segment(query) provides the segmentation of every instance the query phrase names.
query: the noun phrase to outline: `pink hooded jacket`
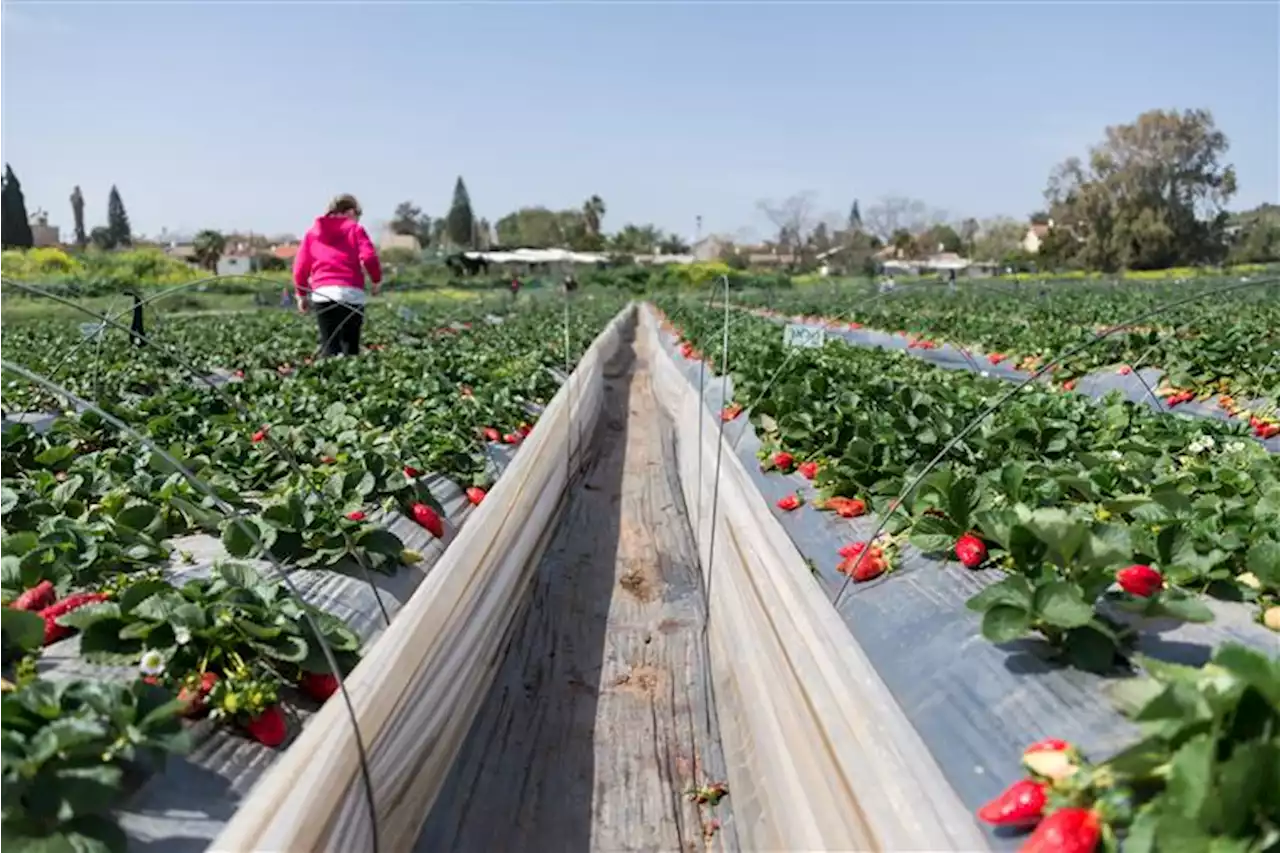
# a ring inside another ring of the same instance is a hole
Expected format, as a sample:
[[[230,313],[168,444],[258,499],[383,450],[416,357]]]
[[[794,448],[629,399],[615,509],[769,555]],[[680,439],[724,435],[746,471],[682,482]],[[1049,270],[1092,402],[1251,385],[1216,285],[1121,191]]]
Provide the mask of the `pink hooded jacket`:
[[[343,286],[365,290],[365,270],[374,284],[380,283],[382,275],[377,253],[364,228],[355,220],[340,215],[325,215],[318,218],[303,238],[294,262],[293,277],[296,292],[300,296],[313,288],[323,286]]]

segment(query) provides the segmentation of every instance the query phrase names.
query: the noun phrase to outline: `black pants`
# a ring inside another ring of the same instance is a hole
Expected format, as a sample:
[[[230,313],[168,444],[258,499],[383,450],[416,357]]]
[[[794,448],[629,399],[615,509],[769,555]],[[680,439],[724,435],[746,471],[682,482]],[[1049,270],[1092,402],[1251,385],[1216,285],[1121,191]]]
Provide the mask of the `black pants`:
[[[339,302],[319,301],[313,303],[319,327],[320,345],[321,353],[326,356],[347,355],[353,356],[359,353],[361,329],[364,317],[363,307]]]

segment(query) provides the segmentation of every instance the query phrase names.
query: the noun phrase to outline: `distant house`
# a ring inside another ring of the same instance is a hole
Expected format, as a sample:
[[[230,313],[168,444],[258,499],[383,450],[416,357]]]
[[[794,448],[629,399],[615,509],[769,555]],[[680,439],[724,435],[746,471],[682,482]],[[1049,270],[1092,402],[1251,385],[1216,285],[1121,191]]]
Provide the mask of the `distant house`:
[[[29,217],[29,224],[31,229],[33,241],[33,247],[38,248],[57,246],[60,242],[60,232],[57,226],[48,224],[48,214],[42,210],[38,210]]]
[[[1044,240],[1053,226],[1052,219],[1047,222],[1031,224],[1022,241],[1021,245],[1023,250],[1029,254],[1037,254]]]
[[[196,250],[193,244],[187,243],[172,243],[164,249],[165,254],[173,258],[189,263],[196,263]]]
[[[296,243],[286,243],[278,245],[272,247],[271,254],[275,257],[288,263],[292,263],[298,252],[300,246]]]
[[[383,251],[391,249],[399,249],[417,253],[421,251],[421,244],[415,235],[398,234],[387,230],[382,232],[378,242],[378,248]]]
[[[733,241],[721,236],[711,235],[697,241],[691,248],[691,253],[696,260],[702,262],[719,260],[726,250],[733,248]]]
[[[256,271],[255,256],[247,252],[238,251],[221,256],[216,265],[216,273],[221,276],[238,275],[248,275]]]

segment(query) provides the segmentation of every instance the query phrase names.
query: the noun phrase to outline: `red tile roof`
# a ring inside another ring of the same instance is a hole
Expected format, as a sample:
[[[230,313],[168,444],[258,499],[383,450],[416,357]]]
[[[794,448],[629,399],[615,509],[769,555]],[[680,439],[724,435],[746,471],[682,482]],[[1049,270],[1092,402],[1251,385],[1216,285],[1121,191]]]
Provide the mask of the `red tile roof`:
[[[283,260],[293,260],[298,252],[299,248],[298,244],[287,244],[274,247],[272,250],[273,255]]]

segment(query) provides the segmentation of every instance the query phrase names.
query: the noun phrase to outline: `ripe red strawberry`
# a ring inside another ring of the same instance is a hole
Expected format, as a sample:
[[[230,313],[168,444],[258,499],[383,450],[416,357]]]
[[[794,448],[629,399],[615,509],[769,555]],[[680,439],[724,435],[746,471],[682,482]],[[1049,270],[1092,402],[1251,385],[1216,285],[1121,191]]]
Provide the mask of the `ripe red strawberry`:
[[[302,674],[299,684],[302,690],[313,699],[322,703],[335,693],[339,687],[339,679],[332,673],[323,673],[307,672]]]
[[[984,822],[999,827],[1030,827],[1038,823],[1043,817],[1043,811],[1047,801],[1045,786],[1043,782],[1030,779],[1025,779],[1017,781],[997,797],[978,809],[977,817]]]
[[[966,533],[956,542],[955,551],[958,558],[965,567],[972,569],[980,566],[987,556],[987,549],[985,543],[978,537],[971,533]]]
[[[503,443],[510,445],[520,444],[521,436],[517,433],[509,433],[502,436]]]
[[[1063,390],[1069,392],[1074,390],[1076,386],[1076,381],[1073,379],[1065,381],[1062,386]]]
[[[854,558],[866,548],[868,543],[864,541],[859,541],[843,546],[839,551],[840,556],[846,560]]]
[[[794,464],[794,457],[789,452],[783,451],[779,451],[774,454],[772,458],[773,465],[782,472],[789,472]]]
[[[484,489],[473,485],[466,490],[466,494],[471,504],[478,505],[484,500],[486,493]]]
[[[1091,810],[1079,807],[1067,807],[1055,811],[1042,821],[1021,848],[1021,853],[1093,853],[1101,839],[1101,821],[1098,815]]]
[[[860,552],[846,558],[837,568],[840,573],[850,575],[853,581],[859,583],[869,581],[883,574],[888,568],[888,563],[879,547],[873,546],[863,554]]]
[[[721,417],[722,421],[727,422],[735,420],[741,413],[744,407],[739,403],[734,403],[727,406],[722,410]]]
[[[438,514],[428,505],[421,503],[414,503],[411,508],[413,517],[416,522],[431,533],[437,538],[443,538],[444,534],[443,524]]]
[[[1119,375],[1128,375],[1132,373],[1132,368],[1128,365],[1121,365],[1117,371]]]
[[[244,727],[248,734],[262,744],[273,748],[282,744],[287,735],[287,725],[285,717],[279,705],[271,705],[258,715],[246,721]]]
[[[797,466],[798,472],[808,480],[814,480],[818,472],[818,463],[812,460],[804,462]]]
[[[996,352],[994,353],[990,353],[987,357],[989,362],[993,365],[997,365],[1009,357],[1003,353]]]
[[[238,369],[233,372],[233,375],[235,378],[242,379],[244,378],[245,374],[244,370]]]
[[[833,498],[827,501],[828,508],[836,512],[836,514],[843,518],[854,518],[862,516],[866,513],[866,503],[860,499],[841,498]]]
[[[681,345],[680,351],[682,356],[687,359],[692,358],[694,352],[694,348],[692,344],[688,342],[686,342]]]
[[[848,325],[851,330],[856,330],[862,328],[862,324],[857,322],[850,322]]]
[[[264,427],[253,434],[251,439],[253,443],[259,443],[265,440],[269,427]]]
[[[1147,565],[1133,565],[1116,571],[1116,579],[1121,588],[1127,593],[1136,597],[1146,598],[1151,596],[1163,588],[1164,580],[1161,573]]]
[[[36,612],[40,611],[54,603],[56,599],[56,594],[52,582],[48,580],[43,580],[35,586],[26,590],[13,601],[10,607],[14,609]]]
[[[346,514],[346,518],[352,521],[358,522],[366,520],[366,513],[361,510],[354,510]]]
[[[44,621],[44,646],[73,635],[75,629],[57,624],[56,619],[86,605],[107,600],[107,595],[99,592],[82,592],[73,594],[42,609],[38,614]]]
[[[410,479],[414,479],[420,476],[420,471],[412,466],[407,465],[403,467],[403,472],[406,477]]]
[[[327,465],[331,464],[335,464],[337,460],[334,456],[325,455],[320,458],[321,463]]]
[[[483,430],[483,434],[486,440],[492,442],[497,442],[501,440],[502,436],[497,429],[490,427],[485,427]]]
[[[205,708],[205,699],[219,680],[219,676],[215,673],[206,671],[201,674],[198,685],[195,689],[185,685],[180,688],[177,698],[186,705],[182,715],[189,717],[193,717],[201,713]]]
[[[788,512],[797,509],[802,503],[800,496],[794,493],[783,497],[777,503],[778,508]]]
[[[1260,420],[1253,428],[1254,435],[1258,438],[1267,439],[1280,435],[1280,423],[1267,423]]]
[[[517,433],[522,437],[526,437],[532,432],[532,426],[525,422],[521,422],[517,428]]]

